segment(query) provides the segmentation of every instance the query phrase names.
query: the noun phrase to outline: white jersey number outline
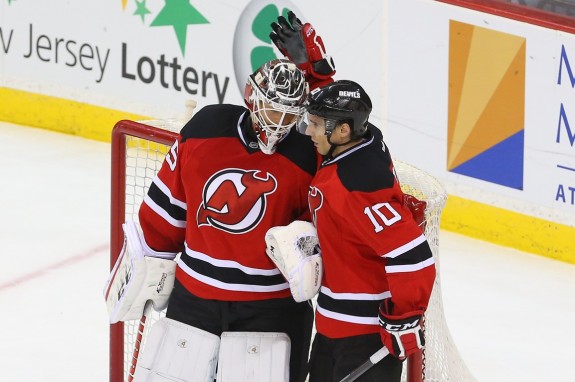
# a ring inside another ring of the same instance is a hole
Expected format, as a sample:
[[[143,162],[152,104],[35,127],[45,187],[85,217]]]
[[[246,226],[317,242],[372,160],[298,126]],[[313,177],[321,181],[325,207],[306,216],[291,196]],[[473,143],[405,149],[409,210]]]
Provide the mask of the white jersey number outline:
[[[366,207],[363,212],[367,215],[374,227],[375,232],[378,233],[384,229],[384,225],[388,227],[400,220],[401,220],[401,216],[389,203],[385,202],[386,203],[378,203],[370,207]],[[392,216],[389,218],[381,211],[384,207]],[[378,221],[381,220],[382,224]]]
[[[175,170],[178,156],[177,154],[178,148],[178,141],[177,139],[168,152],[165,159],[169,166],[172,172]]]

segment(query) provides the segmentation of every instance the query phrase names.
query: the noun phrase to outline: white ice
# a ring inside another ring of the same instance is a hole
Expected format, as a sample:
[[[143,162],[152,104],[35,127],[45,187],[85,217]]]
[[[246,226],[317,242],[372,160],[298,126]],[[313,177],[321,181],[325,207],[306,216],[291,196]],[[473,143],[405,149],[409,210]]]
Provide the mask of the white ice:
[[[3,148],[0,154],[0,266],[0,381],[37,382],[108,381],[108,325],[102,290],[109,268],[109,204],[110,144],[18,125],[0,123],[0,139]],[[458,349],[471,372],[480,382],[539,381],[575,381],[575,368],[571,364],[575,359],[575,266],[443,231],[440,236],[440,273],[447,322]]]

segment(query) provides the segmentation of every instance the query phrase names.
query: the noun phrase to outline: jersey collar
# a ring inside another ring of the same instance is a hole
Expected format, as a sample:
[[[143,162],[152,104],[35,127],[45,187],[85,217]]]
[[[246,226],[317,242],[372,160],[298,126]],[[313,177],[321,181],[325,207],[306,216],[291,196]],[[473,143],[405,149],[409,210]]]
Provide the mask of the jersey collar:
[[[252,153],[260,151],[256,136],[254,132],[253,132],[251,120],[249,115],[249,111],[245,111],[240,117],[238,121],[237,127],[238,135],[244,146],[248,152]]]
[[[370,145],[374,142],[375,137],[371,133],[369,138],[365,141],[351,147],[340,153],[335,157],[325,159],[322,163],[322,166],[328,165],[339,161],[355,152],[360,150]]]

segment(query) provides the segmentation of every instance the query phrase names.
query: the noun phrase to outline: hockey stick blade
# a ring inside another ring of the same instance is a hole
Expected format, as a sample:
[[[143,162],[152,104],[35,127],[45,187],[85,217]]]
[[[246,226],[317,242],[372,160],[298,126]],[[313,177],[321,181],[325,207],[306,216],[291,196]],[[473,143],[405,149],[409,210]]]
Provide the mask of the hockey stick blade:
[[[339,382],[350,382],[354,381],[366,372],[372,367],[379,362],[389,354],[389,350],[385,347],[384,346],[366,360],[363,364],[359,366]]]

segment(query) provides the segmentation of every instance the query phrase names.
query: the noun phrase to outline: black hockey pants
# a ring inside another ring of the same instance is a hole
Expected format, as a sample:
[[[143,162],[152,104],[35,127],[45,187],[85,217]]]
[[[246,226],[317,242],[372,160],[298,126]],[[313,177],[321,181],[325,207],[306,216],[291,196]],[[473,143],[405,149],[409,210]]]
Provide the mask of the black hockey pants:
[[[372,355],[383,346],[379,334],[372,334],[333,339],[324,336],[318,333],[314,339],[310,359],[310,377],[309,382],[338,382],[363,363]],[[389,354],[355,381],[360,382],[400,382],[402,369],[402,362]]]

